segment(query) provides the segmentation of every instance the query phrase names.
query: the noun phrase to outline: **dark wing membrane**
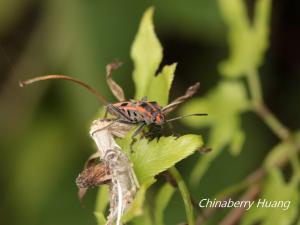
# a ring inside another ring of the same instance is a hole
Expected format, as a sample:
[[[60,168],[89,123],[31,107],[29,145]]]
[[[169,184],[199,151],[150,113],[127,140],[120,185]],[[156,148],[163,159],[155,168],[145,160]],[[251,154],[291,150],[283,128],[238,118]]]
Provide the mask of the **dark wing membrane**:
[[[150,104],[147,102],[142,102],[138,105],[143,108],[148,112],[152,113],[154,111]]]
[[[118,107],[118,104],[116,107],[116,104],[111,104],[108,108],[111,114],[113,114],[118,117],[120,117],[120,119],[125,119],[123,120],[131,121],[131,119],[126,112],[127,110],[123,107]]]

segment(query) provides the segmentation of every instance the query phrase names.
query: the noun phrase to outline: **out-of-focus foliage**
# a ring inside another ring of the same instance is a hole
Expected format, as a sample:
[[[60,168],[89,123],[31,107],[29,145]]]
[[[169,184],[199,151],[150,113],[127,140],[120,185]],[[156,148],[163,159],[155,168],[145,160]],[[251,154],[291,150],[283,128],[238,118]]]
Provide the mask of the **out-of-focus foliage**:
[[[245,134],[241,127],[241,113],[250,109],[249,101],[247,96],[245,84],[238,80],[232,80],[232,78],[237,78],[248,73],[259,66],[263,58],[267,46],[270,8],[270,0],[262,0],[256,1],[256,9],[254,13],[255,16],[253,28],[250,24],[246,11],[246,7],[244,2],[240,0],[234,0],[224,1],[220,0],[219,5],[225,21],[229,29],[229,41],[230,57],[225,64],[221,62],[221,75],[226,76],[220,81],[219,85],[206,96],[193,100],[184,107],[182,113],[187,114],[197,111],[201,111],[206,110],[209,115],[207,120],[196,121],[194,118],[186,118],[185,123],[193,127],[201,127],[206,126],[210,127],[209,146],[213,148],[212,153],[200,158],[192,173],[191,178],[192,183],[196,184],[198,180],[202,177],[212,161],[220,152],[225,147],[229,144],[229,149],[231,153],[235,155],[239,154],[245,139]]]
[[[275,167],[277,167],[280,162],[284,159],[285,159],[291,155],[296,151],[295,147],[291,141],[288,141],[280,143],[274,147],[266,157],[265,162],[264,160],[264,165],[266,168],[267,169],[272,169]]]
[[[299,211],[299,188],[298,190],[299,183],[299,179],[293,179],[288,183],[285,182],[281,172],[279,169],[273,168],[269,173],[264,185],[264,189],[259,198],[262,203],[265,199],[267,205],[270,205],[269,207],[262,207],[261,204],[258,206],[252,207],[246,215],[243,220],[242,225],[250,225],[254,224],[259,223],[266,225],[279,224],[283,225],[287,225],[292,224],[295,220]],[[290,201],[289,206],[285,205],[278,207],[271,207],[271,205],[277,204],[276,202],[283,201],[286,205],[285,201]]]
[[[156,1],[126,1],[22,0],[0,0],[0,145],[1,153],[0,172],[1,192],[5,193],[0,202],[0,224],[23,225],[58,224],[99,224],[105,221],[107,202],[107,189],[102,189],[96,199],[96,190],[89,191],[81,206],[77,198],[77,190],[74,182],[86,159],[95,149],[88,134],[90,122],[99,108],[98,102],[89,94],[68,83],[60,82],[49,82],[23,89],[17,86],[18,81],[37,75],[62,73],[79,78],[99,89],[110,101],[114,101],[105,82],[105,65],[116,58],[124,62],[114,77],[125,89],[127,98],[134,98],[135,77],[132,83],[132,64],[130,60],[130,47],[136,33],[141,14],[152,4],[156,8],[155,29],[164,47],[163,66],[160,58],[152,68],[150,90],[140,90],[140,99],[144,93],[164,105],[168,102],[168,94],[172,81],[171,96],[179,96],[188,86],[196,81],[201,81],[200,97],[190,103],[194,109],[187,105],[179,114],[189,108],[191,113],[208,112],[210,116],[187,120],[187,128],[178,122],[174,123],[174,132],[182,134],[191,132],[191,128],[209,141],[207,147],[212,147],[212,151],[201,156],[194,154],[176,165],[184,180],[188,180],[192,174],[197,179],[191,180],[196,186],[188,186],[196,202],[205,197],[212,197],[218,192],[240,180],[262,163],[266,169],[273,171],[279,159],[291,158],[292,170],[271,178],[270,171],[262,193],[280,194],[271,191],[267,184],[274,184],[286,191],[292,182],[283,181],[283,176],[295,175],[297,168],[294,141],[300,139],[295,136],[280,144],[264,123],[248,110],[249,105],[248,90],[243,86],[244,78],[237,80],[250,70],[256,70],[259,66],[263,81],[263,92],[268,105],[292,131],[299,127],[299,107],[295,107],[299,101],[299,68],[297,40],[297,2],[261,0],[252,1],[236,0],[192,0],[188,2],[176,0]],[[185,209],[179,194],[169,186],[174,193],[164,199],[155,199],[162,190],[162,178],[150,188],[143,186],[128,220],[137,214],[143,213],[132,220],[129,224],[176,224],[186,221]],[[300,223],[298,214],[293,216],[295,208],[290,211],[276,211],[276,218]],[[224,213],[218,210],[212,218],[207,218],[206,224],[218,224]],[[231,90],[220,96],[222,87],[232,83],[236,91]],[[267,223],[270,213],[265,211],[259,219]],[[236,105],[226,98],[241,99]],[[221,118],[223,109],[231,115]],[[158,200],[162,205],[160,210],[154,206]],[[226,34],[228,34],[229,52],[226,46]],[[222,147],[211,145],[214,139]],[[252,221],[256,218],[246,214],[246,218]],[[264,162],[263,158],[270,149],[270,153]],[[91,213],[97,210],[96,219]],[[210,100],[217,99],[213,106]],[[154,91],[157,85],[160,93]],[[252,13],[251,3],[255,3]],[[232,154],[222,150],[227,148]],[[270,34],[273,41],[268,42]],[[139,52],[148,50],[147,46]],[[222,76],[218,76],[217,67]],[[204,168],[192,170],[198,166]],[[152,11],[147,15],[152,18]],[[153,78],[160,73],[164,75]],[[197,163],[198,159],[203,165]]]
[[[222,75],[230,77],[236,77],[241,76],[261,65],[263,61],[264,54],[268,47],[270,14],[271,2],[270,0],[260,0],[256,1],[255,10],[253,21],[250,20],[247,14],[246,4],[240,0],[219,0],[220,8],[225,22],[229,29],[228,34],[229,38],[230,56],[227,60],[220,65],[221,73]]]
[[[155,206],[155,211],[154,216],[155,220],[155,224],[159,225],[163,225],[164,223],[164,213],[165,209],[169,203],[169,202],[171,198],[174,193],[175,189],[174,188],[171,184],[167,183],[160,188],[160,189],[156,197]]]
[[[227,146],[233,155],[238,155],[246,138],[245,133],[241,126],[241,113],[251,110],[259,112],[265,122],[275,133],[279,134],[275,129],[284,129],[274,117],[265,108],[261,94],[261,89],[256,72],[263,61],[265,53],[269,44],[269,26],[271,1],[267,0],[256,0],[253,21],[250,21],[246,8],[245,2],[238,0],[219,0],[219,5],[226,24],[229,28],[229,43],[230,55],[228,59],[220,64],[220,71],[223,77],[218,86],[207,95],[192,101],[183,107],[182,113],[186,114],[205,109],[209,115],[209,119],[202,121],[197,121],[193,118],[186,118],[185,123],[190,126],[195,128],[200,127],[209,127],[210,132],[208,145],[213,149],[212,153],[200,158],[191,175],[191,181],[195,186],[205,173],[215,157]],[[298,145],[297,134],[295,134],[286,140],[284,140],[274,147],[267,156],[264,162],[264,168],[269,174],[262,189],[260,198],[269,201],[291,201],[291,205],[285,213],[281,207],[270,208],[266,207],[252,207],[244,216],[242,224],[255,224],[259,222],[263,224],[292,224],[296,219],[299,206],[299,162],[297,154]],[[292,177],[290,182],[286,183],[278,166],[282,166],[284,161],[290,161],[293,167]],[[236,79],[246,75],[248,83],[250,95],[246,94],[246,90],[245,82]],[[238,187],[233,185],[232,190]],[[281,139],[286,139],[282,135]]]
[[[230,144],[231,148],[230,149],[233,154],[238,154],[242,147],[244,140],[244,133],[241,127],[241,123],[240,114],[249,108],[247,98],[244,87],[240,81],[223,81],[214,89],[205,96],[192,100],[183,107],[181,113],[184,115],[196,112],[208,112],[208,117],[202,119],[189,117],[185,119],[186,124],[195,128],[205,126],[211,127],[209,137],[208,146],[212,147],[213,151],[206,155],[200,158],[192,174],[190,180],[194,183],[198,181],[203,175],[211,162],[220,152],[226,145]],[[225,104],[220,105],[220,102],[224,102]]]
[[[98,194],[96,202],[96,208],[94,213],[97,219],[97,223],[100,224],[105,224],[106,220],[106,218],[103,212],[105,212],[106,207],[109,202],[109,190],[108,186],[103,186],[99,188]]]

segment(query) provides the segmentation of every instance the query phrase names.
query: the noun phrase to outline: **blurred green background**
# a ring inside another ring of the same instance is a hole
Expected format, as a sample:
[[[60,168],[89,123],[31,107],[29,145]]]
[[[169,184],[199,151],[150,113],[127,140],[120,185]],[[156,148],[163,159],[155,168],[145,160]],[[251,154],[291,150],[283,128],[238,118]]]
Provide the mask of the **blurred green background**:
[[[182,94],[187,87],[197,81],[201,82],[200,96],[208,92],[219,81],[218,64],[228,56],[226,30],[216,0],[180,1],[153,1],[47,0],[0,0],[0,153],[0,180],[1,184],[0,217],[0,224],[57,224],[96,224],[93,214],[96,190],[90,191],[84,200],[83,208],[78,200],[75,180],[88,156],[94,152],[94,145],[88,134],[89,124],[98,112],[99,104],[94,96],[72,84],[62,81],[46,82],[20,89],[17,81],[39,75],[58,73],[77,77],[97,88],[112,101],[114,101],[105,82],[105,65],[118,58],[125,64],[116,72],[115,79],[122,84],[128,98],[133,97],[132,68],[129,52],[143,12],[150,6],[155,6],[155,30],[164,48],[164,59],[162,65],[178,62],[174,84],[171,91],[171,99]],[[298,15],[300,4],[296,0],[290,1],[274,1],[272,5],[270,48],[267,53],[264,65],[260,70],[264,96],[267,104],[285,125],[293,130],[300,127],[300,75],[300,21]],[[198,199],[211,196],[219,190],[241,179],[259,166],[264,156],[278,140],[260,120],[252,113],[244,113],[241,124],[246,132],[246,141],[242,154],[235,158],[225,151],[215,160],[199,185],[191,190],[193,195]],[[176,194],[167,210],[167,224],[174,224],[184,221],[185,217],[180,197]],[[184,177],[188,177],[193,164],[200,156],[195,154],[177,165]],[[192,130],[178,122],[174,126],[178,133],[196,132],[204,135],[204,141],[207,137],[207,130]],[[253,8],[253,1],[247,1],[251,18]]]

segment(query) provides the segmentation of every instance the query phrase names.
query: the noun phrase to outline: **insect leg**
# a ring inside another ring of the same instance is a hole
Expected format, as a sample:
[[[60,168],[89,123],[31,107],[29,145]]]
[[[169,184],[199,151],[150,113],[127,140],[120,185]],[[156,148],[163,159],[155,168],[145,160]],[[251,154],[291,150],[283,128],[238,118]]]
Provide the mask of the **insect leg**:
[[[107,129],[113,125],[114,123],[119,122],[120,122],[120,119],[118,118],[114,120],[112,120],[112,122],[105,126],[101,128],[97,129],[94,131],[92,131],[94,132],[90,134],[92,135],[96,132],[106,129]]]
[[[136,136],[141,132],[143,128],[146,124],[144,123],[142,123],[136,130],[133,134],[131,138],[132,140],[130,144],[131,154],[133,151],[133,145],[136,141],[135,135]]]
[[[132,122],[132,121],[126,119],[122,119],[120,118],[118,122],[126,124],[132,125],[136,124],[136,122]]]
[[[170,129],[172,136],[175,136],[177,140],[180,136],[180,134],[174,132],[173,126],[171,122],[167,122],[169,123],[165,123],[168,127]]]
[[[144,123],[142,123],[136,130],[133,134],[132,137],[132,139],[135,139],[135,135],[136,136],[141,132],[143,128],[146,124]]]

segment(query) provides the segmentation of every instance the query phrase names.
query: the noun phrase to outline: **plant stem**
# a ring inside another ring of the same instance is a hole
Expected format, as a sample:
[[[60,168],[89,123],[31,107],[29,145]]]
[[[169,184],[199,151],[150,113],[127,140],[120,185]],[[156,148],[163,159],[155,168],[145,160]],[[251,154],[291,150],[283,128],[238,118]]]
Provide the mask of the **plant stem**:
[[[263,102],[262,92],[261,85],[258,74],[256,70],[250,70],[247,74],[247,79],[249,86],[250,91],[252,98],[254,104],[258,104]]]
[[[223,200],[225,201],[229,198],[235,195],[252,186],[258,185],[261,179],[265,176],[266,172],[262,166],[257,169],[249,175],[243,180],[233,185],[228,187],[213,197],[221,201]],[[215,212],[219,208],[209,208],[205,210],[204,210],[202,214],[197,217],[196,224],[198,225],[202,224],[205,220],[207,218]]]
[[[261,118],[269,128],[273,131],[276,136],[282,140],[287,140],[290,135],[290,131],[275,117],[265,105],[260,103],[261,104],[254,105],[254,110]]]
[[[186,213],[187,221],[189,225],[194,225],[195,223],[194,224],[193,206],[189,192],[186,185],[179,172],[175,167],[171,167],[168,171],[169,171],[173,178],[176,182],[178,186],[178,188],[181,194],[182,198],[183,199]]]
[[[290,132],[276,117],[268,108],[264,103],[261,89],[261,85],[258,74],[256,70],[250,70],[247,74],[247,79],[251,96],[252,98],[252,107],[257,114],[258,114],[265,123],[277,136],[279,138],[282,140],[286,140],[290,135]]]
[[[227,188],[216,196],[215,198],[218,199],[224,199],[228,198],[233,195],[242,191],[251,185],[255,184],[255,183],[260,181],[264,176],[265,175],[265,171],[263,167],[260,167],[253,172],[245,179]]]
[[[296,181],[294,182],[299,182],[300,180],[300,162],[297,154],[297,150],[296,153],[294,150],[290,156],[290,162],[293,169],[294,177],[292,178]]]
[[[220,225],[232,225],[237,224],[240,218],[246,210],[246,208],[244,207],[237,207],[239,208],[234,208],[220,223]],[[257,197],[261,190],[261,189],[260,185],[253,185],[248,190],[248,191],[238,200],[242,202],[245,201],[252,201]]]

